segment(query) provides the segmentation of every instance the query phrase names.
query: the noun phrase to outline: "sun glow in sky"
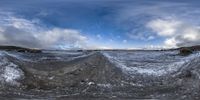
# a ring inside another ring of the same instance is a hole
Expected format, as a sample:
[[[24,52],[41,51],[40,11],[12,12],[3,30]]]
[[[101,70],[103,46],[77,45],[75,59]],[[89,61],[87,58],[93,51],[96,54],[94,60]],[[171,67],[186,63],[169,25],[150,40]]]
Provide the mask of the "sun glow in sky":
[[[146,48],[171,48],[176,47],[197,45],[200,44],[200,22],[199,18],[200,14],[200,1],[196,0],[176,0],[137,0],[0,0],[0,45],[11,45],[35,48],[56,49],[74,49],[78,48],[89,49],[123,49]]]

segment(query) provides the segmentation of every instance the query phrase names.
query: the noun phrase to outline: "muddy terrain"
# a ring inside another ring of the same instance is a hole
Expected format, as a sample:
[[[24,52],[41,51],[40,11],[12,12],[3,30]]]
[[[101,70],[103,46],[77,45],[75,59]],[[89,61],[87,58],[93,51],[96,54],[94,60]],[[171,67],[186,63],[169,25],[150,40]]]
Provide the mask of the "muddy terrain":
[[[196,51],[189,55],[185,56],[179,55],[179,50],[161,51],[90,51],[50,51],[44,50],[41,52],[36,53],[30,52],[8,51],[0,50],[0,94],[1,100],[6,99],[45,99],[49,100],[54,99],[87,99],[137,99],[151,99],[174,100],[200,100],[200,52]]]

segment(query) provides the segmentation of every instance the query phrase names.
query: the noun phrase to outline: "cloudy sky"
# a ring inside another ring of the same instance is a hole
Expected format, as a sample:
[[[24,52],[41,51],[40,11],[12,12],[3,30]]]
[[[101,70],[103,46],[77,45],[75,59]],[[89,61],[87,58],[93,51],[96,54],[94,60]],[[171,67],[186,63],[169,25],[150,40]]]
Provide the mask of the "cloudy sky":
[[[110,48],[117,49],[152,48],[171,48],[176,47],[196,45],[200,44],[200,1],[196,0],[159,0],[0,0],[0,45],[12,45],[35,48],[56,49],[68,49],[72,48],[95,49],[108,49]]]

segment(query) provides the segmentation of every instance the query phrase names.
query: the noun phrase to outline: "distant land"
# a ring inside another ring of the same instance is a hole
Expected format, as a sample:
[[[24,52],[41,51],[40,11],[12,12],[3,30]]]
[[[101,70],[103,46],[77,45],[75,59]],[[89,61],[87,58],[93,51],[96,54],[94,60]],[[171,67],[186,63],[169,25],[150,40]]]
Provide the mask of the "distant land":
[[[129,51],[133,50],[138,51],[160,51],[171,50],[175,50],[188,49],[192,51],[200,51],[200,45],[194,45],[196,46],[181,47],[177,48],[161,49],[157,50],[157,49],[150,50],[146,49],[91,49],[93,50],[89,49],[87,50],[89,51],[102,51],[100,50],[107,51]],[[42,51],[43,50],[47,50],[49,49],[41,49],[29,48],[17,46],[1,45],[0,48],[0,50],[13,51],[24,52],[37,53],[41,53]],[[75,51],[81,51],[86,49],[75,49]],[[60,50],[55,49],[58,51]]]
[[[36,53],[40,53],[43,51],[39,49],[28,48],[16,46],[0,46],[0,50],[12,51],[25,52]]]

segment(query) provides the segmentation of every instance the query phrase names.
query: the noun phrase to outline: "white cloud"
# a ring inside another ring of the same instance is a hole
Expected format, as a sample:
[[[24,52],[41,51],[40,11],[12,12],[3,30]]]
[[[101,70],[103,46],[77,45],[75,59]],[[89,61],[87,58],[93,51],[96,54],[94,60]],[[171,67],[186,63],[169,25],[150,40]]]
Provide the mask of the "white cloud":
[[[124,40],[121,42],[126,43],[127,43],[127,40]]]
[[[68,29],[53,28],[53,29],[46,31],[42,32],[44,33],[39,34],[37,38],[41,41],[39,42],[41,42],[47,45],[48,46],[60,44],[65,45],[69,45],[71,47],[75,46],[73,47],[78,48],[86,48],[87,44],[86,46],[87,37],[82,35],[81,34],[80,32],[76,30]],[[39,38],[42,37],[44,38]]]
[[[147,26],[148,27],[150,28],[159,35],[162,36],[171,36],[175,34],[177,30],[176,30],[181,24],[181,22],[173,20],[167,20],[155,19],[157,20],[153,20],[148,23]]]
[[[150,50],[161,50],[167,48],[166,46],[156,45],[147,45],[143,48],[141,49]]]
[[[102,36],[99,34],[98,34],[95,36],[99,39],[102,39]]]
[[[148,34],[144,33],[146,34],[142,33],[138,33],[133,32],[125,34],[131,39],[140,40],[147,41],[155,39],[155,35],[154,37],[153,34]]]
[[[89,49],[114,49],[112,47],[106,46],[99,46],[97,47],[93,47]]]
[[[150,36],[146,39],[148,40],[152,40],[156,38],[154,36]]]
[[[165,46],[168,47],[176,47],[177,41],[177,39],[176,41],[174,37],[171,38],[167,38],[164,42]]]
[[[113,39],[109,39],[109,42],[113,42]]]
[[[173,47],[188,46],[200,44],[199,41],[200,41],[199,30],[198,26],[200,22],[198,19],[200,12],[199,8],[190,3],[182,2],[161,2],[149,1],[152,3],[143,4],[139,4],[134,6],[132,5],[126,5],[126,6],[119,10],[119,16],[116,17],[116,21],[124,29],[129,31],[128,35],[131,39],[138,40],[146,40],[159,39],[159,41],[164,38],[159,38],[164,36],[165,40],[163,41],[164,47]],[[146,28],[140,28],[144,26],[145,26],[149,28],[153,31],[152,32],[146,31]],[[131,31],[134,30],[133,32]]]
[[[165,46],[168,47],[177,47],[186,46],[199,45],[200,43],[200,30],[199,26],[195,25],[192,25],[185,22],[173,19],[155,19],[157,20],[153,20],[148,23],[147,22],[147,27],[151,29],[155,32],[160,36],[165,37],[166,39],[164,42]]]
[[[52,28],[46,28],[45,26],[41,26],[38,20],[29,20],[22,18],[16,17],[11,14],[7,15],[3,15],[1,12],[0,21],[0,45],[12,45],[28,47],[35,48],[53,48],[57,46],[58,45],[63,45],[63,47],[76,48],[87,48],[89,47],[87,43],[88,38],[81,33],[80,31],[72,29]]]

